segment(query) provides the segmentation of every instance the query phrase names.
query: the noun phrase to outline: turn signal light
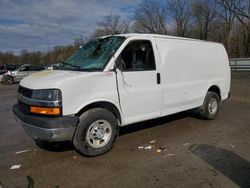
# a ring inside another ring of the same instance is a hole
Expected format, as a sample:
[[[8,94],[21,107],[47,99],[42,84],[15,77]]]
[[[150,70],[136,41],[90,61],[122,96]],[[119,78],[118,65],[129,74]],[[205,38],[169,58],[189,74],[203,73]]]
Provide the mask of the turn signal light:
[[[30,108],[30,112],[33,113],[39,114],[50,115],[59,115],[60,113],[60,108],[56,107],[57,108],[51,108],[39,107],[31,106]]]

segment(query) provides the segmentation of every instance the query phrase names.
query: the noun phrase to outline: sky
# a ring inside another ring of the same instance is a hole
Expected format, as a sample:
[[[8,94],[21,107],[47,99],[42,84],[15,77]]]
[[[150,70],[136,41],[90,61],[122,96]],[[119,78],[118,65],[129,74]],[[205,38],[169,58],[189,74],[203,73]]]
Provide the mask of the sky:
[[[5,52],[10,51],[16,54],[20,53],[20,51],[24,49],[30,51],[41,51],[45,52],[48,51],[48,42],[50,51],[55,45],[65,45],[72,44],[76,38],[83,37],[87,37],[95,31],[97,22],[101,20],[104,16],[112,14],[127,17],[132,17],[134,10],[140,1],[141,0],[0,0],[0,51]]]

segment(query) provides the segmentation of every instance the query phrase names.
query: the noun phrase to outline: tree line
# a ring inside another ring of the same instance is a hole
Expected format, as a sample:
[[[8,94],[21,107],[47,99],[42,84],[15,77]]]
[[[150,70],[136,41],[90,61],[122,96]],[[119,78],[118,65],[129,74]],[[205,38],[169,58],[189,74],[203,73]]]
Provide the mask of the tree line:
[[[223,43],[228,53],[230,58],[241,57],[250,57],[250,0],[167,0],[163,1],[157,0],[144,0],[135,8],[132,20],[128,18],[117,15],[111,14],[104,17],[97,23],[97,28],[88,38],[96,37],[121,33],[137,32],[138,33],[149,33],[164,34],[176,36],[193,38],[218,42]],[[66,46],[56,46],[48,52],[29,52],[26,50],[22,50],[19,55],[16,55],[11,52],[0,52],[0,65],[8,63],[15,63],[22,64],[26,63],[39,64],[50,64],[65,60],[67,58],[80,46],[84,44],[85,40],[82,38],[77,38],[73,44]]]

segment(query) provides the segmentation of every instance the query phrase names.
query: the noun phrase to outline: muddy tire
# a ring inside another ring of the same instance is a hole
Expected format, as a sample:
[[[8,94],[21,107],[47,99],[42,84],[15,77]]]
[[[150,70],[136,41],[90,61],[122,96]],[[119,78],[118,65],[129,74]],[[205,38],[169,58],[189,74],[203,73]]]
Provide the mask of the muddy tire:
[[[79,120],[73,140],[73,143],[77,151],[83,155],[88,156],[95,156],[103,154],[112,149],[114,143],[118,133],[118,122],[114,114],[107,110],[102,108],[95,108],[87,111],[80,116]]]
[[[14,78],[11,76],[7,75],[5,76],[4,76],[2,80],[3,84],[8,85],[10,85],[14,83]]]
[[[220,100],[218,94],[214,92],[208,91],[203,104],[199,109],[199,111],[201,118],[206,120],[210,120],[214,119],[217,115],[219,110],[219,106]]]

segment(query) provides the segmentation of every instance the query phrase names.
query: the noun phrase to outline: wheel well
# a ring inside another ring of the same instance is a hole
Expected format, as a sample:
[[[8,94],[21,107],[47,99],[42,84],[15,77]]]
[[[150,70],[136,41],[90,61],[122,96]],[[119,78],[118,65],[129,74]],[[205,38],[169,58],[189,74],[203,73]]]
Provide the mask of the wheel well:
[[[212,86],[207,90],[210,91],[217,93],[220,99],[221,99],[221,93],[219,87],[215,85]]]
[[[96,102],[88,105],[82,108],[76,115],[80,116],[83,113],[90,109],[95,108],[103,108],[108,110],[113,113],[118,120],[121,125],[121,116],[119,111],[115,105],[109,102],[102,101],[104,102]]]
[[[6,77],[10,77],[14,79],[15,78],[11,75],[7,74],[2,76],[4,77],[2,78]]]

